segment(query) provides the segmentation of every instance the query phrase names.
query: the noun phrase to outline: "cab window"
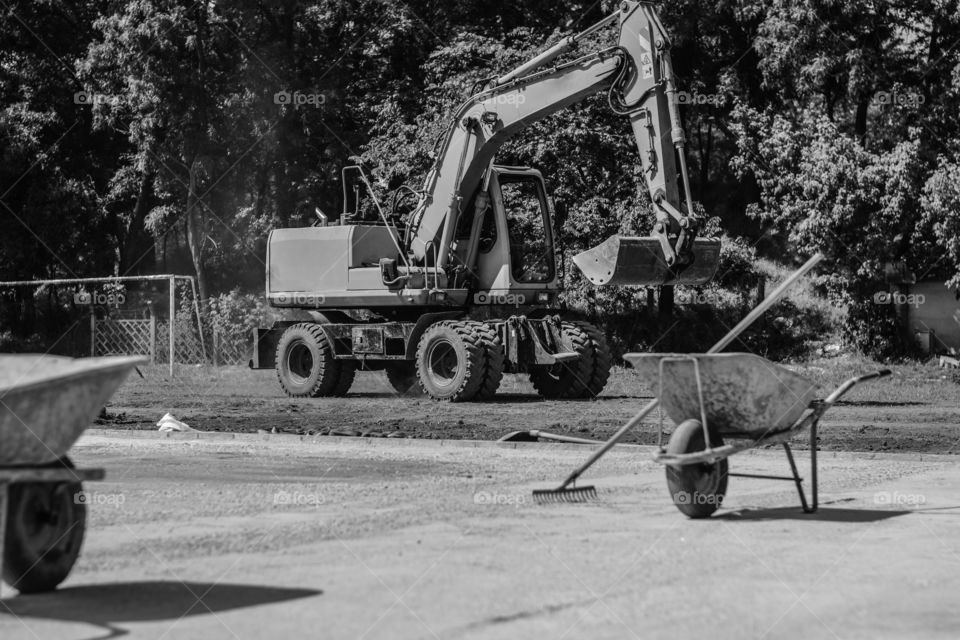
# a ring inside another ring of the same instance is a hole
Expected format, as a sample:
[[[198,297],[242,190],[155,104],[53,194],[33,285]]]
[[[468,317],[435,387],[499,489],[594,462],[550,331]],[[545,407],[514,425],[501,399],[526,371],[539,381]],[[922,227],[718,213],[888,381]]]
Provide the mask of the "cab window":
[[[541,181],[536,176],[500,175],[499,180],[509,234],[512,277],[516,282],[547,282],[554,278],[554,262],[552,241],[546,200]]]

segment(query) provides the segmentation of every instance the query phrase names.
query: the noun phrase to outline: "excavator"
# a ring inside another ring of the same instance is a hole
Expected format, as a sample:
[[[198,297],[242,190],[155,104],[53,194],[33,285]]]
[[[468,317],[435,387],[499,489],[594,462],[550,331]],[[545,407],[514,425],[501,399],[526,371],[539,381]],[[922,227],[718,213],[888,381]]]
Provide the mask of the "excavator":
[[[420,393],[442,401],[479,401],[493,397],[505,372],[526,373],[539,394],[548,398],[590,398],[600,393],[608,380],[612,358],[604,334],[593,324],[562,317],[558,297],[562,290],[552,201],[542,175],[537,169],[496,164],[497,149],[525,127],[604,90],[611,110],[630,120],[655,217],[651,237],[614,236],[571,260],[592,285],[649,286],[706,283],[716,274],[721,242],[699,236],[703,222],[694,209],[689,183],[677,89],[670,56],[670,40],[651,2],[623,1],[615,12],[580,33],[569,35],[517,68],[483,82],[455,111],[445,134],[438,140],[432,164],[419,190],[405,184],[395,190],[390,206],[380,203],[368,172],[358,165],[343,168],[344,211],[336,222],[317,209],[318,221],[311,227],[273,229],[267,242],[266,297],[272,307],[297,310],[298,318],[255,330],[252,369],[275,369],[282,389],[291,397],[342,396],[349,391],[357,370],[382,370],[397,393]],[[603,28],[619,28],[617,45],[558,63],[560,57]],[[359,220],[360,186],[375,220]],[[348,181],[354,185],[354,211],[348,211]]]

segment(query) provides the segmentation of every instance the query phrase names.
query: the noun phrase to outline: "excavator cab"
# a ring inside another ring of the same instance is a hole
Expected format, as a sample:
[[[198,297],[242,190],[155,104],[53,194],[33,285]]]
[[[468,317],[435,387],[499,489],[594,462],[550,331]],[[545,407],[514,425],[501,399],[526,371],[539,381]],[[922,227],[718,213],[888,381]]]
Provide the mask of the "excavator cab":
[[[491,168],[490,179],[486,181],[486,189],[481,188],[460,219],[460,227],[457,233],[457,254],[464,264],[473,265],[478,288],[497,296],[516,294],[513,299],[533,302],[536,293],[559,287],[557,272],[553,228],[553,212],[541,173],[534,169],[496,165]]]

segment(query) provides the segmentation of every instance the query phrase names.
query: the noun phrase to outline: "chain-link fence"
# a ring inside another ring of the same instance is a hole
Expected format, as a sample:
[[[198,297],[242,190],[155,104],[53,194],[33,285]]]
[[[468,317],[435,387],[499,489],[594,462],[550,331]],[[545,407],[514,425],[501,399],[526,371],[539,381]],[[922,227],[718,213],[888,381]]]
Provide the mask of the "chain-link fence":
[[[191,277],[162,275],[145,277],[74,279],[35,281],[0,282],[0,352],[37,352],[73,356],[144,355],[157,364],[171,364],[170,344],[173,339],[173,362],[184,364],[207,363],[217,365],[247,363],[251,349],[249,335],[242,331],[224,332],[203,321],[196,298],[196,290]]]

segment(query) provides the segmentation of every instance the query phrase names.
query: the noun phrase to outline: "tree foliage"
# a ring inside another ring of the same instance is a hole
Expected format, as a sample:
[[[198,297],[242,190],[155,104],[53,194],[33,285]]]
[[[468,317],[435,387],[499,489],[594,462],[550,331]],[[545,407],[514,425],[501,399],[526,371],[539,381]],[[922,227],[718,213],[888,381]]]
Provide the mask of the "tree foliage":
[[[205,299],[236,289],[254,292],[261,288],[266,234],[272,227],[309,225],[317,205],[332,214],[342,207],[338,172],[344,164],[360,161],[373,171],[382,196],[405,182],[417,186],[432,162],[430,152],[457,105],[479,80],[514,67],[569,31],[586,27],[616,8],[615,3],[569,0],[508,3],[368,0],[196,3],[179,0],[9,1],[0,6],[0,271],[6,279],[170,272],[195,272]],[[898,318],[872,321],[869,297],[883,282],[884,263],[904,261],[916,274],[960,283],[960,45],[960,9],[956,0],[744,0],[736,3],[680,0],[658,6],[671,37],[674,63],[687,101],[683,111],[695,198],[725,231],[763,254],[790,264],[819,249],[831,257],[823,288],[851,309],[849,328],[856,344],[885,353]],[[564,208],[559,223],[567,256],[617,232],[646,233],[651,221],[629,123],[609,111],[604,96],[594,96],[529,128],[503,148],[499,162],[539,167]],[[625,313],[646,305],[646,291],[590,289],[568,268],[569,305],[593,315]],[[614,43],[610,30],[586,41],[571,56]]]

